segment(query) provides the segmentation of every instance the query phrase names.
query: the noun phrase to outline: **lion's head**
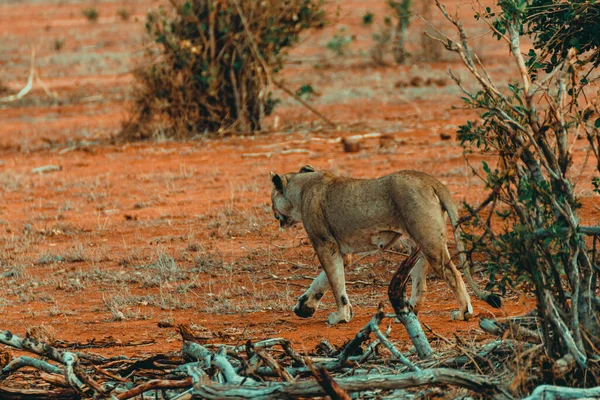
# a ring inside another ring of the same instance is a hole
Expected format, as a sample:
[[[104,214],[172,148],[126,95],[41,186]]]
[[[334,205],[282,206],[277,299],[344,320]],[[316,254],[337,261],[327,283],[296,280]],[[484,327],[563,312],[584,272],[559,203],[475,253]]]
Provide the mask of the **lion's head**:
[[[282,228],[290,227],[301,221],[301,216],[300,211],[295,208],[291,200],[289,199],[287,191],[288,183],[296,174],[301,173],[315,172],[315,168],[310,165],[304,165],[298,173],[288,173],[280,175],[273,172],[270,173],[271,180],[273,185],[271,193],[272,207],[274,217],[279,221],[281,229]]]

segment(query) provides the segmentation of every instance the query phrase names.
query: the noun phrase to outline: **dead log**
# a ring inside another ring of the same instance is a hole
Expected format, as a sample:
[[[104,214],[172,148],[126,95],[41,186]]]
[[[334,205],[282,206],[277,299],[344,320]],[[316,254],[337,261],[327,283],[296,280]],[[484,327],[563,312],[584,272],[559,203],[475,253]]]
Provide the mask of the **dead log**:
[[[26,356],[21,356],[21,357],[14,359],[4,367],[1,371],[0,375],[0,379],[5,379],[9,375],[24,367],[32,367],[51,374],[62,374],[64,373],[62,369],[45,361],[38,359],[33,358]]]
[[[496,336],[504,338],[507,337],[517,340],[535,344],[542,344],[542,337],[536,332],[512,322],[509,320],[500,322],[500,321],[493,320],[486,318],[479,318],[479,327],[486,332]]]
[[[211,365],[212,353],[204,347],[192,341],[184,340],[182,348],[182,354],[192,360],[196,360],[204,363],[205,367]]]
[[[265,351],[261,349],[262,350],[257,350],[256,354],[265,362],[267,366],[277,373],[277,375],[287,382],[294,382],[295,380],[293,376],[283,367],[274,359],[274,357],[269,354]]]
[[[223,375],[226,382],[231,383],[238,385],[242,385],[248,383],[256,383],[254,379],[247,377],[243,377],[239,375],[234,367],[224,355],[215,354],[213,358],[212,365],[219,369]]]
[[[312,155],[312,152],[306,149],[290,149],[286,150],[278,151],[274,152],[256,153],[246,153],[242,154],[242,157],[245,158],[264,157],[269,158],[276,155],[300,154],[305,154]]]
[[[505,390],[488,377],[445,368],[438,368],[405,373],[400,375],[372,375],[348,377],[335,379],[341,389],[348,393],[381,390],[395,390],[426,386],[449,385],[465,388],[483,396],[490,396],[494,395],[500,398],[511,398],[504,394]],[[320,384],[314,381],[301,381],[290,383],[271,383],[254,386],[241,386],[216,384],[206,385],[200,385],[193,390],[193,398],[200,399],[253,399],[257,400],[290,399],[328,395]]]
[[[265,349],[277,346],[281,347],[287,355],[300,364],[304,365],[304,358],[295,351],[292,347],[289,340],[282,338],[272,338],[253,343],[252,346],[255,349]],[[224,348],[223,347],[236,353],[245,352],[246,350],[246,344],[237,346],[233,346],[223,345],[218,347]],[[211,345],[207,345],[208,348]]]
[[[352,356],[361,345],[370,338],[370,335],[372,331],[372,327],[371,323],[373,319],[367,323],[343,349],[338,358],[337,362],[341,365],[346,364],[350,356]]]
[[[62,170],[62,166],[58,165],[45,165],[47,166],[42,166],[34,168],[30,172],[34,174],[37,173],[39,174]]]
[[[596,399],[600,398],[600,387],[588,388],[576,388],[547,385],[540,385],[530,395],[522,400],[556,400],[585,399]]]
[[[365,341],[369,340],[372,330],[372,321],[378,317],[374,316],[372,320],[367,323],[343,349],[340,353],[337,359],[318,364],[317,367],[322,367],[332,372],[353,364],[349,360],[361,346]],[[311,368],[307,366],[295,368],[287,368],[286,370],[293,376],[299,376],[311,374]],[[260,368],[255,371],[258,376],[273,377],[278,376],[277,372],[269,368]],[[282,339],[270,339],[273,340],[284,340],[286,345],[284,348],[289,347],[286,353],[296,360],[299,356],[296,352],[292,350],[288,340]],[[267,346],[268,341],[254,343],[255,348]],[[243,345],[238,347],[241,350],[246,348]],[[293,354],[297,357],[294,357],[290,354]],[[304,364],[304,358],[301,363]]]
[[[163,390],[167,389],[188,388],[192,386],[193,382],[192,378],[188,378],[184,380],[166,380],[158,379],[149,381],[144,383],[124,392],[117,394],[113,394],[113,398],[120,400],[124,400],[138,396],[147,391],[159,389]]]
[[[280,89],[293,98],[314,114],[320,118],[330,126],[335,128],[339,126],[328,118],[305,101],[299,96],[286,87],[283,83],[283,81],[279,81],[273,80],[273,83]]]
[[[23,389],[11,388],[3,386],[0,386],[0,398],[4,400],[34,400],[57,399],[80,399],[81,397],[79,393],[72,389],[59,389],[55,390],[35,389]]]
[[[412,371],[418,371],[419,369],[399,351],[395,347],[382,333],[379,328],[379,324],[385,315],[383,311],[383,304],[380,304],[378,312],[375,317],[371,320],[370,325],[372,331],[376,336],[379,341],[391,352],[393,356],[399,360]]]
[[[340,387],[327,370],[321,367],[314,369],[309,359],[307,359],[307,364],[311,370],[315,378],[319,384],[325,391],[331,400],[350,400],[349,394],[340,388]]]
[[[60,375],[48,374],[44,372],[39,372],[39,376],[43,381],[55,386],[62,388],[70,388],[69,384],[65,381],[64,375]]]
[[[75,374],[75,369],[78,363],[78,357],[73,353],[56,349],[44,343],[40,343],[36,339],[30,338],[21,338],[8,331],[0,331],[0,343],[22,350],[28,351],[39,355],[60,363],[64,365],[64,371],[65,377],[69,385],[81,393],[85,393],[86,389],[81,381]]]
[[[434,353],[417,317],[412,308],[405,298],[405,289],[410,273],[416,262],[420,253],[420,247],[416,247],[413,251],[399,266],[388,287],[388,297],[390,301],[398,319],[404,325],[411,340],[416,349],[418,354],[421,359],[429,358]]]

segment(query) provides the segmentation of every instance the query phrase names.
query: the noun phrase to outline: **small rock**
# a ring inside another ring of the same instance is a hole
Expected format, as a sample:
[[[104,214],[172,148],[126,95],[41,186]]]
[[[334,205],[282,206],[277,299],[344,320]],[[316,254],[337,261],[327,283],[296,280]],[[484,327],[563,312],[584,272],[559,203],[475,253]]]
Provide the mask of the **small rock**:
[[[343,140],[344,152],[350,153],[359,152],[361,147],[359,141],[351,139],[349,139],[351,140],[345,139]]]

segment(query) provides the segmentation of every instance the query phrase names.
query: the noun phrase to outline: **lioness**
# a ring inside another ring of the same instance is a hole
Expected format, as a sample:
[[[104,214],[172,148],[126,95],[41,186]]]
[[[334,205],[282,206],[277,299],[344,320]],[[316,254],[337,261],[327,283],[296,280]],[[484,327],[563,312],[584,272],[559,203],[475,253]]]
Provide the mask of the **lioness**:
[[[317,171],[310,165],[306,165],[297,173],[276,174],[271,172],[273,186],[271,195],[273,214],[283,228],[302,222],[323,269],[293,308],[295,314],[304,318],[313,316],[324,294],[331,285],[337,306],[337,311],[330,314],[328,320],[330,324],[350,321],[354,315],[346,292],[343,255],[368,253],[387,249],[403,235],[407,235],[417,244],[421,245],[421,256],[411,273],[412,287],[410,302],[417,313],[423,302],[426,285],[425,279],[428,265],[432,266],[435,272],[446,280],[458,302],[459,310],[452,313],[452,319],[469,319],[473,314],[473,309],[461,275],[451,260],[447,245],[446,213],[450,218],[462,265],[466,266],[466,258],[457,228],[458,212],[446,187],[432,176],[416,171],[402,171],[374,179],[359,179],[339,177],[327,172]],[[500,307],[500,297],[482,292],[476,285],[469,274],[469,268],[465,268],[465,277],[477,295],[495,307]]]

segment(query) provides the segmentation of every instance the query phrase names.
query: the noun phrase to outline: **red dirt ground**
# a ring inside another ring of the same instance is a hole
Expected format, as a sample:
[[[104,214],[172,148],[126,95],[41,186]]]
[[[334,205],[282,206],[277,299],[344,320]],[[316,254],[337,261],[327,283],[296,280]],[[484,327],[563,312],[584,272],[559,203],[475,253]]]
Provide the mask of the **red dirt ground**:
[[[414,57],[407,66],[374,66],[366,54],[371,43],[371,31],[359,25],[366,8],[360,0],[326,3],[332,13],[338,3],[342,8],[338,24],[308,35],[290,55],[290,63],[281,75],[292,89],[309,82],[320,94],[311,103],[342,127],[338,130],[327,130],[319,119],[280,92],[283,103],[265,123],[271,134],[217,139],[199,139],[183,143],[166,141],[113,145],[106,140],[118,132],[130,103],[131,67],[143,48],[143,13],[159,1],[93,1],[101,16],[97,23],[88,23],[81,14],[82,2],[39,0],[30,4],[12,3],[0,5],[0,80],[14,93],[24,85],[28,72],[30,46],[36,47],[36,63],[41,77],[58,98],[50,99],[38,85],[20,101],[0,106],[0,244],[2,328],[23,336],[28,326],[45,325],[59,340],[82,341],[112,337],[122,342],[150,340],[154,343],[141,347],[105,349],[103,354],[174,350],[181,345],[173,328],[159,328],[158,323],[191,323],[212,343],[232,343],[278,336],[289,338],[297,350],[311,349],[322,339],[338,346],[353,336],[372,317],[379,302],[386,300],[386,286],[401,256],[388,254],[365,258],[348,271],[349,294],[356,316],[351,323],[330,328],[325,321],[334,304],[329,296],[312,319],[299,319],[290,312],[293,304],[319,270],[302,228],[281,232],[271,213],[269,171],[288,172],[306,164],[358,177],[375,177],[401,169],[417,169],[434,175],[447,184],[456,201],[478,202],[484,195],[483,184],[473,177],[455,140],[440,140],[441,132],[453,135],[459,125],[475,115],[460,109],[460,92],[444,74],[449,67],[468,77],[454,57],[444,54],[441,61],[424,62],[417,33],[408,43]],[[429,295],[420,319],[439,334],[449,337],[456,333],[474,342],[485,338],[476,321],[450,322],[450,312],[456,305],[446,284],[430,275]],[[510,61],[501,45],[487,35],[472,41],[493,75],[503,82],[513,78]],[[499,311],[473,298],[476,316],[491,315],[499,317],[524,313],[532,308],[532,300],[510,293]],[[589,184],[594,169],[585,167],[578,192],[584,204],[583,219],[588,224],[598,224],[598,201]],[[344,153],[341,145],[327,140],[369,131],[392,134],[394,143],[366,140],[358,153]],[[324,46],[342,24],[357,37],[345,56],[335,57]],[[399,325],[392,332],[392,339],[407,348],[407,336]],[[581,164],[585,156],[585,141],[574,143],[575,162]],[[129,8],[133,17],[123,22],[115,15],[118,8]],[[33,168],[58,164],[60,171],[33,173]],[[487,28],[468,22],[469,31],[476,37]],[[418,85],[428,77],[447,79],[436,85]],[[473,12],[468,6],[460,14],[469,19]],[[280,154],[288,149],[302,149],[302,153]],[[415,33],[423,29],[421,22],[414,22]],[[382,11],[384,2],[379,1],[373,11]],[[60,51],[55,48],[58,39],[64,42]]]

